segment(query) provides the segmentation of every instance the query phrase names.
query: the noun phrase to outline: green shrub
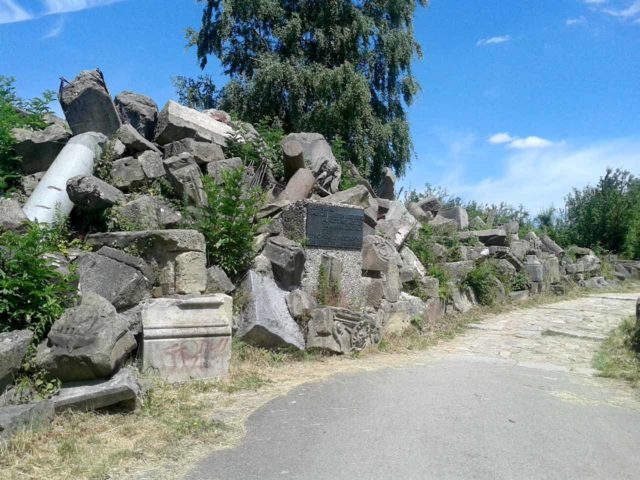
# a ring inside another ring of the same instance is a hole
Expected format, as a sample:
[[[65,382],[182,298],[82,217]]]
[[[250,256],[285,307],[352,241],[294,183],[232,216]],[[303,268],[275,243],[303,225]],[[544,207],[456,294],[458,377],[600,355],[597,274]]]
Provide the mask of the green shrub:
[[[490,306],[494,304],[498,296],[499,288],[497,274],[495,266],[490,261],[485,261],[476,266],[470,271],[465,280],[464,284],[470,287],[473,291],[479,303],[482,305]]]
[[[22,174],[20,167],[20,157],[15,154],[14,149],[15,141],[10,130],[14,128],[27,127],[40,130],[46,126],[42,115],[49,112],[47,105],[53,100],[53,92],[46,91],[42,97],[26,101],[18,97],[13,86],[14,78],[0,76],[0,194],[13,191],[19,184]]]
[[[205,235],[207,250],[207,260],[210,265],[216,265],[223,269],[229,276],[236,277],[248,269],[254,257],[254,246],[253,241],[258,226],[254,223],[254,218],[261,205],[262,195],[258,189],[249,189],[245,182],[245,168],[222,172],[222,184],[220,185],[213,179],[207,176],[203,177],[204,188],[208,198],[208,206],[193,210],[194,227]]]
[[[524,272],[517,272],[512,278],[510,283],[511,287],[511,291],[520,291],[527,290],[530,285],[528,275]]]
[[[332,281],[324,265],[320,265],[318,276],[318,286],[315,297],[320,305],[326,305],[340,307],[344,307],[346,302],[342,291],[341,286],[339,281]]]
[[[4,332],[29,328],[34,334],[34,341],[39,342],[46,336],[52,323],[73,303],[73,279],[71,275],[64,275],[54,269],[44,255],[58,250],[57,245],[63,242],[61,230],[32,224],[24,235],[18,234],[10,231],[0,234],[0,331]]]
[[[434,244],[432,227],[429,225],[423,225],[418,232],[417,236],[411,238],[408,242],[409,247],[424,266],[427,267],[435,263],[435,256],[432,249]]]
[[[235,135],[227,148],[227,153],[235,157],[240,157],[247,166],[252,164],[256,167],[265,162],[270,168],[277,180],[284,175],[284,168],[282,158],[282,149],[280,143],[284,136],[284,132],[278,122],[267,118],[260,121],[256,126],[259,136],[252,135],[241,122],[234,122]]]
[[[446,271],[439,265],[434,265],[429,268],[428,273],[429,276],[437,278],[439,282],[439,297],[444,300],[449,300],[452,296],[452,292],[449,283],[451,279]]]

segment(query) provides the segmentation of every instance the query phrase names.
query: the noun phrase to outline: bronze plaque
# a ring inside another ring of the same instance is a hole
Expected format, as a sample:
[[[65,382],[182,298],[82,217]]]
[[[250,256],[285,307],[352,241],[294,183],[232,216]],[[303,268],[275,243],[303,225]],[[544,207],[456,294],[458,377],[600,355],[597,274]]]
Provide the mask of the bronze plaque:
[[[316,247],[360,250],[362,248],[364,212],[360,209],[330,205],[310,203],[307,206],[307,237],[309,247]]]

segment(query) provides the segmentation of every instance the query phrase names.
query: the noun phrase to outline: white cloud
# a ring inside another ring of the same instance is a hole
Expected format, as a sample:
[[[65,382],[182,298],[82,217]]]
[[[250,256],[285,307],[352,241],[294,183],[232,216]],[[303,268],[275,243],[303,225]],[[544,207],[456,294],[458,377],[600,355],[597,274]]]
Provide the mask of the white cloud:
[[[583,16],[576,18],[570,18],[566,20],[566,25],[571,26],[586,24],[587,22],[586,18]]]
[[[40,0],[39,2],[42,8],[38,10],[29,11],[20,5],[24,1],[12,0],[0,0],[0,24],[12,23],[40,18],[40,17],[80,11],[119,3],[128,0]],[[28,3],[34,3],[33,1]]]
[[[0,24],[6,24],[19,22],[28,20],[32,18],[32,15],[19,5],[13,0],[0,0]]]
[[[546,139],[535,136],[531,136],[521,139],[516,139],[509,143],[509,147],[515,149],[536,149],[552,147],[554,143]]]
[[[42,38],[44,40],[55,38],[59,36],[62,32],[64,28],[66,21],[66,16],[60,16],[49,32],[45,34]]]
[[[589,184],[595,184],[608,167],[625,169],[640,175],[640,138],[631,138],[604,142],[578,148],[563,144],[542,150],[514,151],[505,158],[506,168],[504,173],[496,177],[483,179],[471,185],[466,185],[451,179],[445,185],[447,189],[468,199],[486,203],[499,203],[503,201],[515,205],[522,204],[534,214],[552,204],[559,206],[564,205],[564,198],[574,187],[581,188]]]
[[[44,15],[49,15],[79,11],[99,7],[105,6],[120,2],[125,0],[44,0],[45,8]]]
[[[509,35],[505,35],[501,36],[497,36],[479,40],[475,45],[479,47],[499,44],[511,41],[512,39],[513,38]]]
[[[536,136],[529,136],[525,138],[515,137],[505,132],[495,134],[488,138],[488,142],[495,145],[502,144],[506,144],[509,148],[522,150],[529,149],[535,149],[548,148],[557,144],[546,139]]]
[[[498,133],[493,135],[488,139],[489,143],[494,144],[500,144],[512,142],[514,139],[510,134],[506,133]]]
[[[618,9],[604,9],[603,12],[609,15],[620,18],[624,20],[630,20],[640,16],[640,0],[636,0],[626,8]]]

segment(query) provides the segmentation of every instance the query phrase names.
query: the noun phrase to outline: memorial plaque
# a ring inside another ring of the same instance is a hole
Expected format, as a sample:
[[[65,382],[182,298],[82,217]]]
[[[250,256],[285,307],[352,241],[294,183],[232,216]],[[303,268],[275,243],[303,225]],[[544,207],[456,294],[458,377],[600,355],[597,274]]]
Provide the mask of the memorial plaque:
[[[307,207],[307,237],[309,247],[315,247],[349,249],[360,250],[362,247],[364,214],[363,210],[352,208],[310,203]]]

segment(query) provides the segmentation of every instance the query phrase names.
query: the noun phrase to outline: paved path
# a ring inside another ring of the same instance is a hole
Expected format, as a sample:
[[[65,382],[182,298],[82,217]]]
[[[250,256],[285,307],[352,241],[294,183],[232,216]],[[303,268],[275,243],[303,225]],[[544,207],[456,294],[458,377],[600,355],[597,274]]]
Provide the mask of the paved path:
[[[440,479],[640,479],[640,403],[637,394],[620,382],[595,377],[590,364],[602,338],[624,318],[634,313],[636,295],[618,294],[596,296],[494,316],[453,340],[426,353],[414,366],[330,377],[326,382],[305,385],[265,405],[249,419],[247,437],[237,448],[214,453],[198,465],[188,478],[193,480],[348,479]]]

